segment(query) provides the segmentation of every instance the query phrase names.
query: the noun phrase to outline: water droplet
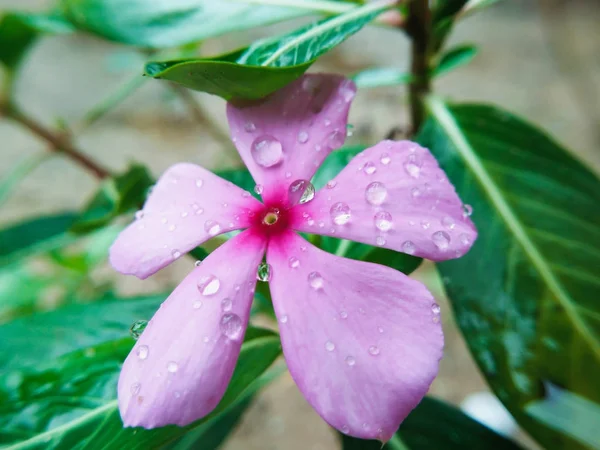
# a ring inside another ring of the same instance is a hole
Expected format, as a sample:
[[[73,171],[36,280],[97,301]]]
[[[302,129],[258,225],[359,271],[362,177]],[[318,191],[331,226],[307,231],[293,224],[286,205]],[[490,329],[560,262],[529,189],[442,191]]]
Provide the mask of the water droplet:
[[[211,220],[207,220],[204,225],[205,230],[210,236],[214,236],[218,234],[221,230],[221,226],[215,221]]]
[[[377,236],[376,239],[376,244],[379,246],[384,246],[386,243],[386,239],[382,236]]]
[[[271,265],[263,262],[259,264],[257,271],[257,280],[265,282],[270,281],[271,277]]]
[[[413,187],[411,190],[411,196],[414,198],[416,198],[420,196],[421,194],[421,190],[417,187]]]
[[[202,296],[210,296],[215,294],[219,291],[220,287],[220,280],[216,276],[212,275],[207,275],[200,278],[197,284],[197,287]]]
[[[468,235],[464,233],[463,233],[459,235],[459,241],[460,241],[462,245],[467,246],[471,243],[471,241]]]
[[[180,214],[182,218],[184,218],[188,216],[188,212],[185,211]]]
[[[300,250],[303,252],[306,252],[307,248],[306,246],[300,246]]]
[[[340,312],[340,316],[342,319],[346,319],[348,317],[348,313],[346,311],[342,311]]]
[[[148,323],[148,321],[144,320],[136,320],[131,326],[129,330],[131,336],[136,340],[137,340],[145,329]]]
[[[192,305],[194,309],[200,309],[202,306],[202,302],[199,300],[195,300]]]
[[[168,227],[168,231],[171,232],[175,231],[176,229],[176,225],[172,224]]]
[[[199,267],[202,263],[202,261],[201,260],[197,260],[194,262],[194,266],[197,267]]]
[[[319,221],[318,225],[320,228],[324,228],[325,227],[325,223],[323,221]]]
[[[144,212],[141,210],[140,210],[135,213],[135,219],[138,220],[142,219],[144,216]]]
[[[370,354],[375,356],[379,354],[380,352],[379,348],[376,346],[370,346],[368,351],[369,351]]]
[[[333,342],[329,341],[328,340],[325,344],[325,347],[327,351],[331,352],[335,350],[335,346]]]
[[[337,182],[333,180],[329,180],[331,181],[327,182],[326,187],[328,189],[333,189],[337,184]]]
[[[245,123],[244,128],[246,132],[252,132],[256,130],[256,127],[254,123],[250,121],[249,121]]]
[[[289,258],[289,267],[294,269],[299,267],[300,265],[300,260],[296,257],[293,256]]]
[[[339,89],[339,93],[344,99],[346,103],[350,102],[354,98],[356,90],[355,91],[354,84],[349,80],[345,80],[340,84]]]
[[[168,223],[168,219],[164,217],[161,219],[161,223],[166,224]]]
[[[311,287],[315,290],[321,289],[324,285],[324,280],[320,274],[321,273],[314,271],[316,272],[311,272],[308,276],[308,280]]]
[[[327,119],[324,120],[324,125],[326,126],[330,126],[331,124],[331,120]]]
[[[311,182],[307,180],[296,180],[289,185],[288,192],[288,203],[291,205],[302,204],[307,203],[314,199],[315,195],[315,189]]]
[[[286,315],[282,315],[280,319],[280,323],[284,324],[288,322],[288,316]]]
[[[336,225],[343,225],[349,222],[351,217],[351,211],[349,206],[345,203],[341,202],[336,202],[330,209],[330,214],[333,221]]]
[[[250,192],[246,191],[243,191],[242,194],[241,194],[243,198],[249,198],[251,196]]]
[[[380,211],[375,214],[374,218],[374,222],[377,229],[384,232],[389,231],[392,227],[392,217],[390,213],[385,211]]]
[[[174,397],[176,398],[180,398],[181,397],[181,393],[179,391],[175,391],[174,393]]]
[[[367,162],[363,167],[365,173],[369,175],[370,175],[376,172],[377,168],[374,163],[370,162]]]
[[[251,153],[255,162],[259,165],[266,168],[274,166],[281,162],[283,153],[282,145],[277,139],[269,135],[263,135],[254,140],[251,147]]]
[[[262,185],[258,184],[254,187],[254,192],[259,195],[261,195],[263,193],[264,187]]]
[[[130,388],[131,395],[136,395],[140,392],[141,386],[141,384],[136,382],[137,383],[133,383]]]
[[[292,173],[288,171],[288,172],[285,173],[285,178],[287,179],[291,178],[292,174]]]
[[[465,204],[462,206],[463,210],[463,217],[466,217],[464,218],[471,216],[473,212],[473,208],[472,206],[468,204]]]
[[[449,216],[445,216],[441,221],[442,225],[449,229],[453,229],[455,228],[455,224],[454,220],[450,217]]]
[[[205,343],[209,343],[210,342],[210,338],[207,336],[206,335],[203,339],[204,344]]]
[[[303,130],[298,133],[297,140],[300,143],[305,143],[308,141],[309,137],[308,133],[305,131]]]
[[[411,241],[405,241],[401,246],[401,251],[407,254],[412,255],[415,253],[416,249],[415,244]]]
[[[404,164],[405,171],[412,177],[417,179],[420,175],[421,167],[421,163],[417,160],[416,155],[412,154],[408,158]]]
[[[329,143],[329,147],[332,149],[338,148],[342,146],[344,142],[345,138],[345,134],[336,129],[332,132],[329,135],[328,139]]]
[[[305,76],[302,82],[302,89],[310,94],[314,94],[318,89],[321,83],[319,78],[313,76],[307,75],[309,76]]]
[[[222,316],[220,324],[220,328],[222,333],[229,339],[236,340],[240,338],[243,332],[242,321],[238,315],[231,313],[227,313]]]
[[[178,368],[179,368],[177,363],[173,361],[171,361],[167,363],[167,371],[171,373],[173,373],[177,372]]]
[[[349,366],[353,366],[357,363],[356,362],[355,358],[351,356],[347,356],[345,359],[346,364]]]
[[[381,164],[386,165],[387,165],[391,162],[391,158],[390,158],[389,154],[385,153],[383,153],[380,158],[380,160]]]
[[[149,347],[146,345],[142,345],[138,347],[137,346],[136,353],[137,355],[140,360],[146,360],[149,354]]]
[[[204,183],[202,179],[197,179],[195,183],[196,185],[196,187],[200,188],[202,187]]]
[[[383,327],[379,326],[378,328],[378,332],[380,333],[384,333],[384,331]]]
[[[227,312],[231,311],[233,305],[232,304],[232,300],[228,298],[224,298],[221,302],[221,306],[223,310],[223,311]]]
[[[353,134],[354,125],[350,124],[347,124],[346,127],[346,135],[347,137],[351,137]]]
[[[383,204],[387,197],[388,193],[387,189],[383,183],[379,182],[371,182],[366,188],[365,193],[365,197],[368,203],[372,205],[377,206]]]
[[[348,432],[350,431],[348,426],[347,425],[343,425],[341,429],[342,432],[346,434],[350,433]]]
[[[421,225],[424,230],[429,229],[430,225],[430,222],[426,221],[427,220],[423,220],[422,222],[421,220]]]
[[[177,259],[182,256],[181,252],[175,249],[171,251],[171,254],[173,259]]]
[[[440,306],[436,303],[433,303],[431,306],[432,313],[435,314],[440,314],[441,310]]]
[[[451,239],[447,232],[442,231],[438,231],[432,234],[432,239],[434,243],[438,249],[444,251],[448,249]]]

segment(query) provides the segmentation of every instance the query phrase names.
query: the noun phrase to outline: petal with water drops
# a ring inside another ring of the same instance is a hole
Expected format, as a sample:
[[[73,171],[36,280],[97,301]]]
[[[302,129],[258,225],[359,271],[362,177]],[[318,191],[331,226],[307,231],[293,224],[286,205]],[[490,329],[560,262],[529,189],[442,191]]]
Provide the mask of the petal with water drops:
[[[286,194],[288,185],[295,180],[310,180],[317,169],[331,150],[341,147],[345,140],[348,110],[357,89],[353,82],[340,76],[320,74],[307,74],[261,101],[243,104],[228,104],[227,112],[232,138],[241,156],[257,184],[263,187],[262,197],[268,201],[286,201],[281,196]]]
[[[164,173],[152,190],[142,210],[136,214],[136,220],[120,234],[110,250],[110,261],[114,268],[123,274],[132,274],[144,279],[164,267],[201,243],[216,235],[229,231],[249,227],[253,212],[261,207],[260,203],[249,194],[233,184],[194,164],[183,163],[172,166]]]
[[[205,261],[191,272],[166,300],[150,321],[124,363],[118,383],[119,408],[125,426],[139,426],[151,428],[172,424],[184,426],[210,413],[222,398],[234,370],[246,329],[256,281],[256,270],[263,256],[265,245],[264,239],[248,230],[228,241],[208,256]]]
[[[468,251],[477,237],[477,230],[469,217],[472,211],[468,205],[463,205],[454,188],[429,151],[410,141],[384,141],[358,154],[349,163],[326,187],[320,190],[312,201],[294,208],[291,225],[296,230],[310,233],[323,234],[387,248],[437,261],[460,257]],[[323,221],[324,227],[314,225]]]
[[[283,350],[290,372],[306,399],[328,423],[342,432],[358,438],[388,440],[408,414],[423,398],[438,370],[438,362],[442,356],[443,340],[438,307],[432,296],[422,284],[388,267],[338,257],[318,249],[292,231],[272,239],[267,250],[267,259],[274,269],[270,285],[274,308],[279,321]],[[290,258],[295,258],[299,263],[290,265]]]

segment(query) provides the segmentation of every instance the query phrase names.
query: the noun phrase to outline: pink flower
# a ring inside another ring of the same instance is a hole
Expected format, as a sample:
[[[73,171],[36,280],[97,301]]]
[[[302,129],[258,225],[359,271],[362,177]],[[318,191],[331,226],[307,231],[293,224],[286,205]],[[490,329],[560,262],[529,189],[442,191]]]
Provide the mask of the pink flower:
[[[227,112],[234,143],[262,193],[264,205],[243,190],[200,167],[188,163],[174,165],[160,178],[137,220],[122,232],[110,250],[110,262],[120,272],[146,278],[214,235],[246,228],[212,253],[184,279],[158,310],[123,365],[118,387],[119,407],[125,425],[152,428],[169,424],[186,425],[208,414],[220,401],[232,375],[248,321],[258,268],[264,253],[271,270],[270,288],[279,325],[284,355],[291,375],[306,398],[327,423],[349,435],[386,441],[426,393],[437,372],[444,345],[438,307],[429,291],[420,283],[389,267],[337,257],[313,246],[295,232],[323,234],[379,246],[439,261],[463,256],[476,238],[476,231],[453,188],[429,151],[414,143],[385,141],[360,153],[310,201],[300,195],[326,156],[344,143],[348,110],[356,89],[351,81],[333,75],[306,75],[259,103],[245,105],[229,103]]]

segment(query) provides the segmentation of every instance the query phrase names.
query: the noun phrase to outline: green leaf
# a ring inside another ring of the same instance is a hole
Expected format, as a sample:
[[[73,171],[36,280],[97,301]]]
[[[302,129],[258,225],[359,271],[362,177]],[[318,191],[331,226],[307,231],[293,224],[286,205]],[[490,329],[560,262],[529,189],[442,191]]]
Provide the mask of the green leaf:
[[[34,170],[40,165],[55,155],[52,153],[42,152],[44,153],[37,153],[31,156],[18,161],[0,180],[0,206],[4,203],[16,186]]]
[[[439,51],[448,37],[460,12],[468,2],[468,0],[440,0],[433,9],[432,14],[433,29],[432,38],[434,51]]]
[[[366,441],[341,435],[342,445],[342,450],[424,450],[432,449],[455,450],[486,450],[490,449],[499,450],[519,450],[519,446],[513,442],[497,434],[483,425],[467,416],[455,407],[427,396],[409,415],[401,425],[397,433],[382,449],[380,441]]]
[[[433,76],[436,77],[449,72],[461,66],[468,64],[477,54],[477,48],[473,45],[463,45],[453,48],[442,55],[437,65],[433,70]]]
[[[74,241],[75,237],[67,232],[76,218],[76,213],[68,212],[51,216],[47,216],[31,219],[11,226],[0,231],[0,267],[4,266],[20,258],[51,249],[64,244]]]
[[[225,395],[213,413],[188,427],[170,426],[152,430],[123,428],[115,400],[117,379],[122,362],[133,345],[133,340],[127,336],[130,320],[154,311],[157,305],[157,298],[125,300],[111,300],[93,305],[50,313],[28,323],[34,327],[28,327],[26,320],[16,327],[12,324],[0,327],[0,334],[13,340],[10,352],[23,352],[16,358],[6,352],[2,356],[5,371],[0,377],[0,397],[3,406],[0,410],[0,442],[13,444],[10,449],[136,449],[157,448],[182,436],[188,431],[215,418],[239,400],[252,393],[270,379],[266,370],[280,354],[279,337],[271,331],[252,328],[248,328],[236,369]],[[43,339],[46,347],[38,346]]]
[[[351,77],[359,89],[389,86],[394,86],[402,84],[408,84],[411,80],[411,74],[395,68],[370,68],[355,74]]]
[[[111,40],[140,47],[161,48],[173,47],[199,41],[233,31],[254,28],[314,13],[323,13],[334,14],[346,11],[354,6],[341,1],[313,0],[218,0],[199,0],[192,2],[188,0],[155,1],[137,0],[61,0],[60,4],[67,17],[79,28]]]
[[[500,109],[479,105],[463,105],[449,108],[436,97],[426,100],[433,117],[426,123],[419,137],[420,143],[431,149],[466,203],[474,205],[473,219],[479,231],[478,241],[465,257],[438,265],[460,327],[475,358],[492,388],[522,426],[544,446],[555,449],[576,449],[584,447],[526,414],[524,409],[528,403],[544,397],[543,383],[549,382],[596,403],[600,402],[600,386],[592,380],[600,379],[600,285],[596,272],[600,264],[600,208],[600,184],[599,179],[557,143],[528,123]]]
[[[389,7],[390,1],[372,3],[352,9],[345,13],[304,26],[288,34],[259,41],[244,49],[214,58],[191,59],[148,63],[145,68],[146,74],[155,78],[170,80],[192,89],[217,95],[227,100],[236,99],[259,99],[279,89],[303,74],[318,57],[336,46],[355,33]]]
[[[154,181],[144,166],[134,165],[123,174],[103,181],[99,190],[86,207],[84,211],[77,219],[71,229],[75,232],[86,232],[106,225],[119,215],[141,206],[145,200],[148,189],[153,185]]]

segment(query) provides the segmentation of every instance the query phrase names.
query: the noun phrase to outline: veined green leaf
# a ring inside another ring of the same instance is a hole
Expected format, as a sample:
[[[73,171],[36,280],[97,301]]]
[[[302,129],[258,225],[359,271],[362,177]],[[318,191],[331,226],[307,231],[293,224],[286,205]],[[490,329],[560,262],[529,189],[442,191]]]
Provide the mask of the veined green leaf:
[[[473,219],[479,231],[478,241],[465,257],[438,265],[459,324],[470,348],[492,388],[523,427],[543,445],[555,449],[578,449],[583,447],[566,435],[562,435],[526,414],[524,408],[530,402],[544,397],[543,383],[551,382],[591,401],[600,402],[600,386],[594,380],[600,379],[600,282],[595,269],[600,266],[600,210],[600,183],[597,177],[555,142],[529,124],[502,110],[482,105],[463,105],[450,108],[437,98],[431,97],[427,101],[432,117],[423,128],[418,140],[433,152],[466,203],[474,205]]]
[[[342,42],[391,6],[391,2],[386,0],[357,7],[337,16],[324,19],[315,23],[304,26],[288,34],[259,41],[244,49],[214,58],[191,59],[148,63],[145,70],[147,75],[176,82],[191,89],[218,95],[227,100],[236,99],[259,99],[282,87],[302,75],[317,58]]]
[[[155,0],[61,0],[60,4],[67,17],[79,28],[111,40],[141,47],[160,48],[174,47],[216,36],[232,31],[249,29],[315,13],[338,14],[353,8],[352,4],[341,1],[327,0]]]

